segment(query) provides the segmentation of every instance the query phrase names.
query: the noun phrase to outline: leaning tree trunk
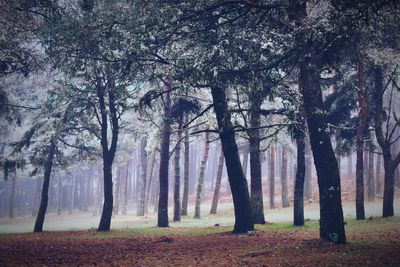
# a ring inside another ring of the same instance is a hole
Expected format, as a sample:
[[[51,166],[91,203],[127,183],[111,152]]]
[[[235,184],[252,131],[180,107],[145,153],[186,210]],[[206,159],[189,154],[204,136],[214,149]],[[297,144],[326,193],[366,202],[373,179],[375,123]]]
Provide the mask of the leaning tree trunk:
[[[223,151],[221,146],[221,150],[218,163],[217,174],[215,184],[213,197],[211,209],[210,214],[216,214],[218,205],[220,191],[222,176],[224,160],[224,156]]]
[[[56,145],[54,140],[51,140],[49,146],[47,153],[47,157],[44,166],[44,177],[43,181],[41,199],[38,214],[36,218],[34,229],[34,232],[42,232],[46,212],[48,204],[48,195],[51,173]]]
[[[144,216],[145,206],[145,194],[146,188],[147,168],[147,153],[146,149],[147,143],[147,138],[146,136],[141,139],[140,157],[141,159],[141,167],[140,165],[141,173],[138,185],[138,196],[137,211],[136,215],[139,216]]]
[[[275,166],[276,146],[276,141],[272,141],[270,155],[270,169],[269,186],[270,208],[273,209],[275,208],[275,201],[274,203],[275,197]]]
[[[175,172],[174,191],[174,214],[173,221],[181,221],[181,215],[180,194],[180,166],[181,144],[182,133],[183,121],[183,116],[182,114],[179,118],[178,123],[177,140],[177,144],[175,150],[175,158],[174,162],[175,166]]]
[[[106,109],[104,91],[101,85],[101,80],[97,86],[97,94],[100,107],[101,125],[101,141],[103,164],[103,179],[104,199],[101,217],[97,231],[108,231],[110,230],[113,207],[113,192],[112,171],[112,167],[117,147],[119,128],[117,110],[115,102],[114,89],[110,88],[108,93],[109,111],[109,117]],[[110,118],[111,124],[111,144],[109,149],[108,145],[108,121]]]
[[[187,211],[188,207],[189,187],[189,178],[190,152],[189,132],[190,131],[186,128],[184,132],[184,186],[183,191],[182,208],[181,215],[185,216],[189,213]],[[185,118],[185,123],[189,122],[188,116],[186,113]]]
[[[170,92],[172,87],[172,82],[170,78],[164,82],[166,89],[164,103],[164,122],[162,132],[162,137],[160,149],[161,149],[160,154],[159,182],[159,188],[158,211],[158,227],[169,227],[168,218],[168,188],[169,184],[168,180],[169,164],[169,148],[170,144],[171,124],[171,116],[170,112],[171,106]]]
[[[205,134],[205,137],[203,154],[203,158],[201,162],[197,189],[195,207],[195,211],[194,218],[195,218],[199,219],[201,216],[200,212],[202,197],[203,199],[203,193],[205,170],[207,163],[209,151],[209,133],[208,128]]]
[[[286,149],[283,145],[282,147],[282,158],[281,165],[282,163],[281,170],[281,175],[282,193],[282,204],[283,208],[288,207],[289,207],[288,192],[287,173],[287,160]]]
[[[366,107],[365,92],[364,69],[362,64],[360,61],[358,69],[358,88],[357,88],[359,108],[359,121],[357,129],[356,142],[356,153],[357,157],[356,164],[356,216],[357,220],[365,220],[364,197],[364,161],[363,157],[364,139],[364,132],[366,124],[367,106]]]
[[[231,121],[231,117],[224,89],[216,87],[212,87],[211,90],[213,101],[214,110],[217,118],[218,128],[223,150],[225,156],[226,170],[227,168],[229,182],[231,189],[235,214],[235,224],[233,232],[236,233],[243,233],[249,231],[254,230],[254,226],[252,218],[252,212],[250,198],[247,183],[240,161],[237,144],[236,144],[234,128]]]
[[[264,208],[263,203],[262,178],[262,173],[260,151],[260,129],[261,123],[259,110],[260,110],[263,98],[262,100],[257,94],[251,97],[250,114],[250,120],[249,139],[250,160],[251,194],[251,201],[253,216],[253,224],[265,224]]]
[[[305,137],[303,132],[299,132],[296,137],[297,153],[297,168],[295,180],[294,195],[294,226],[300,226],[304,225],[304,189],[306,168],[305,157]],[[305,115],[304,106],[301,99],[301,101],[299,110],[300,114],[300,121],[301,129],[305,131]]]

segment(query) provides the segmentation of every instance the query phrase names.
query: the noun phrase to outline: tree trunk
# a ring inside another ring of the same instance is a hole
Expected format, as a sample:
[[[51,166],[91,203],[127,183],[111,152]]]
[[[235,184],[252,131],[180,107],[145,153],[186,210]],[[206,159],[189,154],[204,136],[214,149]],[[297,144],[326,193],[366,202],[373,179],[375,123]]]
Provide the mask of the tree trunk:
[[[141,173],[138,185],[138,196],[137,211],[136,215],[139,216],[144,216],[145,206],[145,194],[146,188],[147,168],[147,153],[146,149],[147,143],[147,138],[145,135],[141,140],[140,156],[141,162],[141,167],[140,165]]]
[[[371,141],[369,144],[369,148],[368,157],[369,157],[368,162],[368,199],[369,201],[373,201],[375,197],[375,188],[374,169],[374,154],[373,149],[374,151],[374,146]]]
[[[312,167],[313,169],[312,162],[312,156],[311,147],[309,141],[309,139],[306,143],[305,141],[305,171],[304,184],[304,188],[305,192],[306,200],[312,200],[313,198],[312,185]]]
[[[105,104],[104,93],[101,86],[98,85],[97,92],[100,106],[101,124],[101,140],[103,164],[104,193],[104,202],[100,222],[97,231],[108,231],[110,230],[113,207],[113,193],[112,170],[113,161],[115,156],[118,140],[119,127],[118,120],[117,109],[115,105],[115,97],[113,88],[109,89],[108,93],[109,111],[109,116],[106,110]],[[112,122],[111,141],[110,149],[108,147],[108,125],[108,120],[110,116],[111,124]]]
[[[129,165],[130,160],[129,159],[126,163],[125,169],[124,182],[124,199],[122,211],[122,214],[125,215],[127,214],[128,196],[128,185],[129,173],[130,163]]]
[[[296,36],[296,40],[302,49],[301,60],[299,64],[300,75],[299,80],[299,85],[303,98],[306,117],[308,124],[311,146],[314,158],[314,164],[316,168],[319,188],[320,212],[320,237],[324,240],[335,243],[346,243],[341,196],[340,177],[337,163],[329,135],[326,131],[326,123],[320,114],[324,109],[319,75],[320,71],[318,67],[316,53],[308,39],[308,27],[304,27],[304,20],[307,15],[306,2],[298,0],[291,0],[288,8],[289,14],[289,18],[303,28]]]
[[[283,145],[282,147],[282,157],[281,166],[282,164],[281,170],[281,174],[282,192],[282,208],[289,207],[288,193],[287,174],[287,160],[286,149]]]
[[[203,153],[203,158],[201,162],[199,175],[198,182],[196,197],[194,218],[200,219],[201,215],[200,209],[201,207],[201,202],[203,197],[203,193],[205,169],[207,164],[208,157],[209,151],[209,136],[210,134],[208,130],[205,134],[204,148]]]
[[[272,209],[276,208],[275,207],[275,201],[274,203],[275,197],[275,166],[276,146],[276,141],[272,141],[270,155],[270,168],[269,187],[270,207]]]
[[[178,121],[177,143],[175,150],[175,171],[174,192],[174,214],[173,221],[181,221],[181,215],[180,194],[180,166],[181,144],[183,121],[183,115],[181,115]]]
[[[254,230],[254,226],[252,218],[252,212],[250,198],[246,179],[242,168],[235,138],[235,134],[231,120],[231,115],[228,106],[224,88],[213,87],[211,90],[213,101],[214,109],[217,119],[219,133],[225,158],[226,167],[234,205],[235,215],[235,224],[233,232],[236,233],[242,233]]]
[[[55,152],[55,149],[56,145],[54,140],[51,140],[48,148],[46,161],[44,167],[44,176],[42,188],[41,199],[38,214],[36,219],[34,228],[34,232],[42,232],[45,216],[48,204],[48,193],[50,181],[52,167],[53,165],[53,160]]]
[[[146,194],[145,207],[145,211],[148,212],[148,210],[150,199],[150,193],[152,186],[153,182],[154,172],[156,157],[156,149],[155,149],[152,154],[152,158],[149,173],[148,178],[148,182]]]
[[[190,131],[186,128],[184,132],[184,186],[183,191],[182,210],[181,215],[185,216],[189,213],[187,211],[188,207],[189,187],[189,174],[190,168],[189,170],[190,161],[190,157],[189,159],[190,153],[189,132]],[[188,123],[189,121],[188,115],[186,113],[185,118],[185,123]]]
[[[376,192],[377,194],[381,194],[382,192],[382,186],[381,169],[381,158],[382,158],[381,154],[378,154],[377,156],[376,173]]]
[[[122,171],[120,166],[117,167],[117,172],[115,182],[116,184],[115,188],[114,200],[114,208],[113,213],[114,215],[118,215],[119,214],[120,200],[120,190],[121,184],[120,186],[121,181]]]
[[[395,168],[393,161],[390,156],[390,154],[385,156],[384,157],[384,166],[385,170],[384,183],[383,206],[383,210],[382,217],[387,217],[394,216],[394,210],[393,206],[394,198],[394,182]]]
[[[211,209],[210,214],[216,214],[217,212],[218,203],[222,177],[223,168],[224,160],[224,156],[223,151],[221,146],[221,150],[219,158],[217,172],[215,184],[213,197]]]
[[[306,148],[304,132],[298,133],[296,138],[297,152],[297,164],[296,162],[297,167],[295,180],[294,193],[294,226],[300,226],[304,225],[304,191],[306,168],[305,150]],[[305,115],[304,106],[301,99],[299,110],[300,116],[301,129],[305,129]]]
[[[359,123],[357,129],[357,140],[356,142],[357,146],[356,151],[357,155],[356,168],[356,216],[357,220],[365,220],[364,197],[364,161],[363,157],[364,137],[364,133],[366,122],[367,108],[365,98],[365,85],[364,70],[363,66],[361,62],[359,62],[358,73],[358,87],[357,91],[358,95],[359,111]]]
[[[262,178],[261,158],[260,153],[260,130],[259,128],[261,124],[260,115],[259,109],[260,110],[263,99],[258,96],[258,93],[250,97],[251,102],[250,107],[250,128],[248,132],[249,136],[250,164],[251,190],[251,205],[253,214],[252,218],[254,224],[265,224],[264,208],[263,203]]]
[[[162,137],[161,144],[159,178],[159,191],[158,214],[158,227],[169,227],[168,218],[168,187],[169,155],[170,140],[171,128],[171,116],[170,112],[171,106],[170,91],[172,87],[172,81],[168,76],[168,80],[164,82],[166,89],[165,97],[164,102],[164,122],[162,132]]]

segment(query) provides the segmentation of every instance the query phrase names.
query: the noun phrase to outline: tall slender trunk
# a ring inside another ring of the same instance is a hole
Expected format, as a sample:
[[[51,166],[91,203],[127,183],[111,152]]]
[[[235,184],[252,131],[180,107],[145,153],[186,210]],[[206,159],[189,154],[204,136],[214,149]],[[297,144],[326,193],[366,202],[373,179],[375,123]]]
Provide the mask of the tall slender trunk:
[[[250,175],[251,179],[250,183],[251,189],[251,203],[253,216],[253,224],[265,224],[264,207],[263,202],[262,179],[262,173],[260,151],[260,132],[259,127],[261,126],[260,111],[259,113],[263,99],[257,94],[250,97],[251,102],[250,107],[250,125],[251,129],[248,131],[249,137],[250,163]]]
[[[216,214],[219,200],[220,189],[221,185],[222,176],[224,160],[224,156],[222,146],[219,158],[217,172],[215,184],[213,197],[211,209],[210,214]]]
[[[363,66],[361,62],[359,62],[358,71],[358,88],[357,88],[359,108],[359,123],[357,129],[356,144],[357,146],[356,151],[357,155],[356,168],[356,216],[357,220],[365,220],[364,197],[364,160],[363,156],[364,140],[364,133],[366,122],[367,108],[365,98],[365,91],[364,70]]]
[[[288,192],[287,173],[287,158],[286,149],[283,145],[282,147],[282,151],[281,170],[281,175],[282,195],[282,204],[283,208],[288,207],[289,207]]]
[[[154,173],[156,157],[156,149],[155,149],[152,154],[152,158],[149,173],[148,178],[148,182],[146,194],[145,207],[145,211],[148,212],[148,210],[150,199],[150,194],[153,182]]]
[[[217,118],[219,133],[225,158],[226,167],[234,205],[235,215],[235,224],[233,232],[236,233],[241,233],[254,230],[254,226],[252,218],[252,212],[250,198],[247,183],[240,161],[237,144],[236,144],[234,128],[231,121],[231,117],[224,89],[216,87],[212,87],[211,90],[213,101],[214,110]]]
[[[373,149],[374,151],[374,146],[372,142],[370,142],[369,145],[368,159],[368,199],[369,201],[373,201],[375,197],[375,188],[374,169],[374,154]]]
[[[189,165],[190,167],[190,149],[189,130],[186,128],[184,132],[184,184],[183,193],[182,206],[182,210],[181,215],[185,216],[189,213],[187,211],[188,207],[189,187],[189,174],[190,170]],[[189,122],[189,118],[187,114],[185,116],[185,124]]]
[[[36,218],[34,229],[34,232],[42,232],[45,216],[48,204],[48,194],[51,174],[56,145],[55,141],[51,139],[47,152],[47,157],[44,166],[44,176],[41,195],[41,199],[38,214]]]
[[[138,185],[138,196],[137,211],[136,215],[139,216],[144,216],[145,206],[145,194],[146,188],[147,168],[147,153],[146,149],[147,143],[147,138],[145,135],[141,140],[140,151],[140,155],[141,167],[140,165],[141,173]]]
[[[113,192],[112,171],[112,167],[117,147],[118,139],[119,127],[116,103],[115,102],[114,88],[109,88],[108,93],[109,117],[106,108],[105,102],[104,89],[101,85],[102,81],[98,81],[97,88],[97,94],[100,107],[101,125],[101,141],[103,164],[103,178],[104,182],[103,186],[104,192],[104,199],[102,212],[100,221],[97,231],[108,231],[110,230],[113,207]],[[110,149],[108,146],[108,120],[111,120],[111,140]]]
[[[183,121],[183,116],[182,114],[178,120],[178,121],[177,144],[175,150],[175,158],[174,162],[175,166],[175,171],[174,192],[174,214],[173,221],[180,221],[181,219],[181,215],[180,194],[180,183],[181,185],[180,178],[180,164],[181,148],[181,144]]]
[[[11,182],[11,190],[10,199],[9,214],[9,218],[14,218],[14,208],[16,185],[16,179],[15,175],[12,175]]]
[[[305,138],[304,133],[302,132],[297,135],[296,139],[297,151],[297,164],[296,162],[297,167],[295,180],[294,193],[294,226],[300,226],[304,225],[304,190],[306,169],[305,148],[306,150]],[[301,129],[305,129],[305,115],[304,106],[301,99],[299,110],[300,116]]]
[[[125,169],[124,182],[124,200],[122,210],[122,214],[125,215],[127,214],[128,196],[128,185],[129,173],[130,163],[129,165],[130,160],[129,159],[126,163]]]
[[[168,218],[168,185],[169,155],[170,140],[171,128],[171,116],[170,112],[171,106],[170,91],[172,87],[172,80],[168,77],[164,83],[166,88],[164,103],[164,122],[162,132],[162,137],[160,149],[161,149],[160,156],[159,182],[159,190],[158,213],[158,227],[169,227]]]
[[[305,195],[307,200],[312,200],[313,198],[312,185],[312,156],[311,147],[309,141],[309,139],[306,143],[305,141],[305,168],[304,187]]]
[[[276,147],[276,141],[273,141],[271,145],[270,156],[270,168],[269,187],[270,207],[272,209],[276,208],[275,207],[275,201],[274,203],[275,197],[275,167]]]
[[[382,185],[381,168],[381,161],[382,157],[381,154],[378,154],[377,156],[376,173],[376,192],[377,194],[381,194],[382,192]]]
[[[194,218],[200,218],[201,216],[200,212],[202,197],[203,199],[203,193],[205,170],[207,163],[209,151],[209,132],[208,130],[205,134],[204,148],[203,152],[203,156],[200,167],[200,171],[198,181],[197,191],[196,195],[195,210]]]
[[[116,184],[115,188],[114,207],[114,215],[118,215],[119,214],[120,200],[120,194],[121,182],[122,170],[120,166],[117,167],[116,182],[115,180]]]

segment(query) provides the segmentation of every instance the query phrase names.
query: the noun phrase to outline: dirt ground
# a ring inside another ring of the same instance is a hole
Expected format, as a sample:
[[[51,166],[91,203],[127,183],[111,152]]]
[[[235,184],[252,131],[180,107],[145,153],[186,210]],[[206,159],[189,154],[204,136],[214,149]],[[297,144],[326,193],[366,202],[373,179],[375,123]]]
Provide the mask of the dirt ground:
[[[210,227],[159,229],[155,228],[150,231],[135,232],[131,230],[115,230],[108,233],[98,233],[94,231],[80,231],[10,234],[0,235],[0,266],[85,266],[89,265],[112,266],[400,266],[400,217],[388,219],[375,219],[362,222],[351,221],[346,227],[348,244],[342,245],[335,245],[319,240],[318,235],[318,225],[316,221],[308,222],[309,227],[295,228],[287,224],[277,224],[261,226],[253,233],[246,235],[235,235],[229,232],[230,228],[224,227]]]

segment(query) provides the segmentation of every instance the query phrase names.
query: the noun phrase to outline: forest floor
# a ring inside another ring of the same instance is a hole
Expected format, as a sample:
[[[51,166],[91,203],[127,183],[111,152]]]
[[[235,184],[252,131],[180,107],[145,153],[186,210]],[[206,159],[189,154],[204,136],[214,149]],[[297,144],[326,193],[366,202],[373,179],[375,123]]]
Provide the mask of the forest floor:
[[[93,230],[56,232],[5,234],[0,234],[0,266],[47,266],[62,265],[66,266],[89,265],[112,266],[399,266],[400,260],[400,217],[384,218],[377,218],[373,217],[364,221],[347,220],[346,227],[348,243],[344,245],[336,245],[321,241],[318,236],[318,221],[314,220],[307,221],[304,227],[295,227],[288,223],[277,223],[258,226],[255,231],[246,235],[235,235],[231,233],[232,226],[194,227],[180,227],[161,229],[155,227],[139,229],[123,229],[100,233]]]

